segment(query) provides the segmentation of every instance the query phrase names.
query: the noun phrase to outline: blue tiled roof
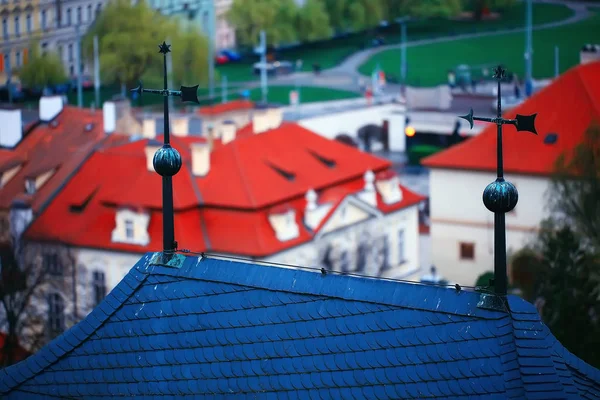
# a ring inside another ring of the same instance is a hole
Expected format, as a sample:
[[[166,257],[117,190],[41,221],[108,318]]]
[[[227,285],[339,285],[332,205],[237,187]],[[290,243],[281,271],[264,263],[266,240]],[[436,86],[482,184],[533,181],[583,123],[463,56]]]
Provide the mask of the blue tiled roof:
[[[186,257],[180,269],[150,263],[152,254],[147,254],[87,318],[22,363],[0,371],[0,393],[6,398],[95,398],[171,396],[179,398],[188,395],[200,399],[230,398],[289,399],[295,398],[374,399],[442,398],[531,399],[600,398],[600,372],[572,355],[552,336],[532,305],[516,297],[508,296],[509,311],[494,311],[478,308],[479,293],[394,282],[243,263],[207,258]]]

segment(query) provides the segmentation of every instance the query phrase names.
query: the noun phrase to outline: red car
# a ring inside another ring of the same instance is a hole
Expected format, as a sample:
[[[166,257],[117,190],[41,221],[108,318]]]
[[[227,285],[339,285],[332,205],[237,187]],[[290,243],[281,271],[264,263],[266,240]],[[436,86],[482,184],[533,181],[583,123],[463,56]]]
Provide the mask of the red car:
[[[227,56],[223,54],[220,54],[215,57],[215,62],[220,65],[225,64],[229,62],[229,60]]]

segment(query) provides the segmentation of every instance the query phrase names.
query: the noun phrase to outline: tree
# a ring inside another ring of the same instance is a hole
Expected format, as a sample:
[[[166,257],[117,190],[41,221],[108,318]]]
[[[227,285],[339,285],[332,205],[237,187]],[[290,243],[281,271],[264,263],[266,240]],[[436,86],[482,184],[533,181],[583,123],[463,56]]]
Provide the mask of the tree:
[[[572,153],[561,154],[556,163],[557,172],[553,178],[548,195],[549,208],[558,219],[569,225],[592,246],[598,251],[600,247],[600,191],[600,125],[596,121],[590,125],[585,134],[583,143],[579,144]]]
[[[437,17],[446,18],[456,16],[463,8],[462,0],[411,0],[407,10],[410,16],[417,18],[426,18]]]
[[[34,352],[55,336],[61,333],[62,329],[51,331],[47,329],[48,312],[46,306],[49,295],[60,294],[61,300],[65,294],[73,294],[75,259],[73,252],[67,246],[49,246],[24,242],[17,227],[22,225],[22,217],[17,214],[11,217],[10,241],[2,243],[0,247],[0,328],[6,335],[0,356],[3,366],[16,363],[19,350],[23,347]],[[61,328],[67,328],[78,321],[76,296],[73,300],[72,312],[63,316]],[[60,314],[54,316],[60,318]]]
[[[172,54],[174,68],[180,71],[184,64],[191,69],[185,71],[185,80],[197,83],[207,82],[206,60],[208,47],[205,40],[197,30],[184,28],[176,19],[171,19],[156,12],[143,0],[134,4],[127,0],[115,0],[107,5],[83,40],[83,48],[86,59],[91,60],[93,53],[93,38],[96,34],[99,39],[100,64],[103,80],[108,83],[119,83],[124,91],[125,87],[135,87],[142,76],[159,79],[162,77],[163,60],[158,54],[158,44],[164,40],[171,40],[174,45]]]
[[[297,40],[297,34],[295,28],[295,22],[298,12],[298,8],[294,0],[234,0],[231,8],[228,13],[228,19],[236,29],[237,40],[243,45],[252,46],[259,44],[259,35],[261,30],[265,30],[268,43],[274,45],[278,45],[286,43],[291,43]]]
[[[337,31],[344,31],[350,27],[349,20],[349,5],[352,0],[324,0],[325,10],[329,18],[330,23],[332,28]]]
[[[570,225],[549,220],[543,224],[536,250],[541,257],[539,267],[544,269],[537,273],[535,282],[532,288],[539,310],[544,321],[558,340],[568,349],[576,355],[596,367],[600,367],[600,353],[596,351],[600,334],[600,258],[598,253],[586,245],[582,237],[572,229]]]
[[[30,52],[28,62],[19,71],[19,78],[24,85],[29,88],[40,87],[45,87],[66,82],[66,77],[63,66],[58,55],[51,53],[41,54],[39,48],[39,42],[34,42],[30,44]]]
[[[548,192],[548,203],[551,216],[543,222],[535,244],[516,253],[512,261],[512,280],[521,290],[524,298],[537,304],[543,319],[557,338],[573,353],[595,366],[600,366],[600,353],[591,350],[597,348],[597,339],[600,335],[600,206],[600,128],[594,122],[585,133],[583,142],[570,151],[561,155],[556,161],[556,173],[553,177]]]
[[[298,34],[300,40],[305,41],[313,41],[330,37],[332,33],[328,14],[327,14],[324,3],[320,0],[307,0],[298,12],[297,22]]]

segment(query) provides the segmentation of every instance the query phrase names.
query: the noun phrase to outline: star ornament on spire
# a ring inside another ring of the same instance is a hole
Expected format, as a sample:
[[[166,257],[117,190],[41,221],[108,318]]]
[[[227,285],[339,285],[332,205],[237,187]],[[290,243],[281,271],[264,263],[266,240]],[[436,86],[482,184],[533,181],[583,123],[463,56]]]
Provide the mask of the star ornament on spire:
[[[163,54],[166,54],[170,52],[170,47],[172,46],[165,43],[167,42],[163,41],[163,43],[159,45],[159,52]]]
[[[493,78],[500,80],[504,78],[506,70],[500,65],[497,65],[499,66],[495,67],[493,71],[494,71]]]

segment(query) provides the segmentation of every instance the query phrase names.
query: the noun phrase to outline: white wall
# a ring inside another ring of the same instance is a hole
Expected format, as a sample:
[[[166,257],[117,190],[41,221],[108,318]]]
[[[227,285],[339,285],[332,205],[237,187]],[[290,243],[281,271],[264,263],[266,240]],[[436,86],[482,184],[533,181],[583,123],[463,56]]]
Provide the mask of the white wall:
[[[386,105],[375,106],[352,110],[305,118],[298,120],[299,125],[304,127],[330,139],[334,139],[339,134],[345,133],[354,138],[357,138],[357,130],[368,124],[382,125],[384,120],[389,120],[389,130],[390,150],[400,152],[405,151],[405,141],[404,126],[405,122],[404,107],[399,105],[391,104]]]
[[[439,273],[450,280],[466,285],[473,285],[480,274],[493,270],[493,240],[494,214],[485,208],[482,198],[483,191],[488,184],[495,180],[495,172],[458,171],[452,170],[432,169],[430,173],[430,205],[432,256],[433,263],[438,269]],[[514,211],[506,214],[507,240],[507,250],[515,251],[530,243],[541,220],[547,216],[545,193],[549,184],[549,178],[518,175],[507,175],[506,179],[515,185],[519,193],[519,201]],[[460,260],[460,242],[475,244],[475,260]]]
[[[419,254],[418,211],[417,207],[413,206],[384,216],[380,218],[373,218],[325,235],[319,239],[282,252],[264,259],[268,261],[303,266],[320,267],[322,255],[326,247],[331,244],[339,252],[344,249],[349,251],[351,265],[355,265],[358,245],[362,235],[373,237],[383,233],[388,235],[389,259],[392,269],[385,271],[382,276],[392,278],[397,278],[415,280],[419,280],[420,263]],[[404,247],[405,259],[404,264],[398,264],[398,232],[404,228],[405,243]],[[374,264],[373,254],[367,258],[367,265],[363,274],[378,276],[378,271]],[[339,259],[333,263],[337,271],[341,270]]]
[[[94,299],[92,282],[93,276],[93,271],[98,270],[104,272],[106,281],[107,294],[114,288],[142,257],[143,253],[130,253],[91,249],[79,249],[78,252],[77,262],[80,267],[85,267],[77,269],[79,274],[78,279],[80,288],[78,294],[82,316],[90,312],[93,306]]]

